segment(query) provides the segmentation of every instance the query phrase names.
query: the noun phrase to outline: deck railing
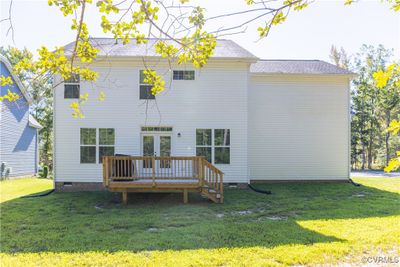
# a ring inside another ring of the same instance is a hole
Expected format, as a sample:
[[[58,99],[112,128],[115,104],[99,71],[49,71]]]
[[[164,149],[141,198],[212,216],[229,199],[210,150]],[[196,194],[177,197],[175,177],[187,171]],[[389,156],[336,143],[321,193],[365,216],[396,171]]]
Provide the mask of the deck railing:
[[[223,191],[223,172],[214,166],[202,157],[197,156],[181,157],[172,156],[168,157],[131,156],[107,156],[103,158],[103,183],[105,187],[109,186],[111,182],[115,181],[122,182],[120,181],[151,180],[154,186],[157,181],[162,180],[171,180],[171,182],[182,180],[197,180],[200,186],[206,186],[219,191]]]
[[[203,158],[202,163],[201,169],[202,175],[203,185],[205,185],[210,188],[215,190],[220,193],[223,194],[223,172],[221,171],[213,165]]]

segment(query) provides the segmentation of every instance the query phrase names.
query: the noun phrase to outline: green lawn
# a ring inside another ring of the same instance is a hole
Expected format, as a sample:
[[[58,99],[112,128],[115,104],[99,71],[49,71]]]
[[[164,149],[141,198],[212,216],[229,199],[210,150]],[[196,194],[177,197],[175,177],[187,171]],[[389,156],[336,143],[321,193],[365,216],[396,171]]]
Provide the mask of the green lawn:
[[[400,179],[388,178],[360,178],[355,180],[364,186],[358,187],[342,183],[314,184],[286,184],[258,185],[258,187],[272,189],[273,195],[264,195],[241,189],[226,189],[224,204],[213,204],[194,194],[190,195],[190,204],[182,205],[182,196],[171,194],[142,194],[132,195],[128,206],[121,206],[119,196],[108,192],[74,193],[55,193],[41,198],[18,198],[19,196],[47,190],[53,186],[50,180],[28,179],[0,182],[1,204],[1,247],[0,260],[3,266],[209,266],[250,266],[334,264],[349,264],[360,265],[364,256],[398,256],[400,251],[400,194]]]

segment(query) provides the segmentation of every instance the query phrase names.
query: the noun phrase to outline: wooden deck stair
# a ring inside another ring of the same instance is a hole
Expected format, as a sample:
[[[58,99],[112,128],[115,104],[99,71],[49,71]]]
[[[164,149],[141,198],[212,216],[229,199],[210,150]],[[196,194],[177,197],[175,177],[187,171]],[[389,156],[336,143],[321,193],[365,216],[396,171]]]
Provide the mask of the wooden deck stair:
[[[182,192],[184,203],[188,203],[188,192],[198,192],[204,197],[216,203],[223,203],[223,172],[221,171],[202,157],[168,157],[124,156],[108,156],[103,158],[103,184],[109,191],[116,192],[122,192],[123,202],[127,204],[129,192]]]

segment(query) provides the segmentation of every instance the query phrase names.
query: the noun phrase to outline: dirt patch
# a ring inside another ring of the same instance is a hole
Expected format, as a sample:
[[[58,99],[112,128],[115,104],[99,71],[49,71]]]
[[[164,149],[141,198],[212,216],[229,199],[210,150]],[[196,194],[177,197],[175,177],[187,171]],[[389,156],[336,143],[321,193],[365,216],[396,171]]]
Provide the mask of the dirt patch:
[[[257,221],[285,221],[289,218],[287,216],[279,215],[272,215],[268,216],[262,216],[257,218]]]
[[[265,211],[265,209],[263,208],[255,208],[246,210],[238,211],[234,211],[230,213],[233,215],[240,215],[240,216],[253,214],[254,213],[261,213]]]

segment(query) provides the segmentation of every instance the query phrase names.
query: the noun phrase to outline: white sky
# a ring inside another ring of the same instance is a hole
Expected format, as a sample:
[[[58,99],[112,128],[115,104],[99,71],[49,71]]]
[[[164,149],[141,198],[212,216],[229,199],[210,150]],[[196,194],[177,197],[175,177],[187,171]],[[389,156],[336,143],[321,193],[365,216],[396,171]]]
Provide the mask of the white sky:
[[[387,48],[394,49],[395,59],[400,59],[400,12],[394,13],[387,4],[383,4],[378,0],[362,0],[350,6],[343,6],[344,0],[329,1],[325,0],[317,0],[311,6],[300,12],[292,12],[285,23],[274,28],[268,38],[258,41],[257,26],[263,23],[251,24],[243,34],[224,37],[233,40],[260,58],[283,59],[320,59],[329,61],[329,55],[331,44],[342,47],[351,54],[357,52],[363,43],[374,45],[382,44]],[[49,7],[46,0],[14,0],[13,7],[13,21],[15,33],[14,44],[10,34],[5,36],[9,25],[6,21],[0,24],[0,45],[14,45],[20,48],[26,47],[31,50],[35,50],[43,44],[51,48],[64,45],[72,41],[74,36],[70,28],[71,18],[64,18],[56,7]],[[244,0],[196,0],[199,4],[207,9],[208,16],[233,12],[245,7]],[[88,13],[88,24],[91,36],[100,37],[106,36],[99,27],[99,16]],[[210,28],[237,25],[238,17],[231,17],[210,25]],[[8,17],[9,0],[1,0],[1,19]]]

